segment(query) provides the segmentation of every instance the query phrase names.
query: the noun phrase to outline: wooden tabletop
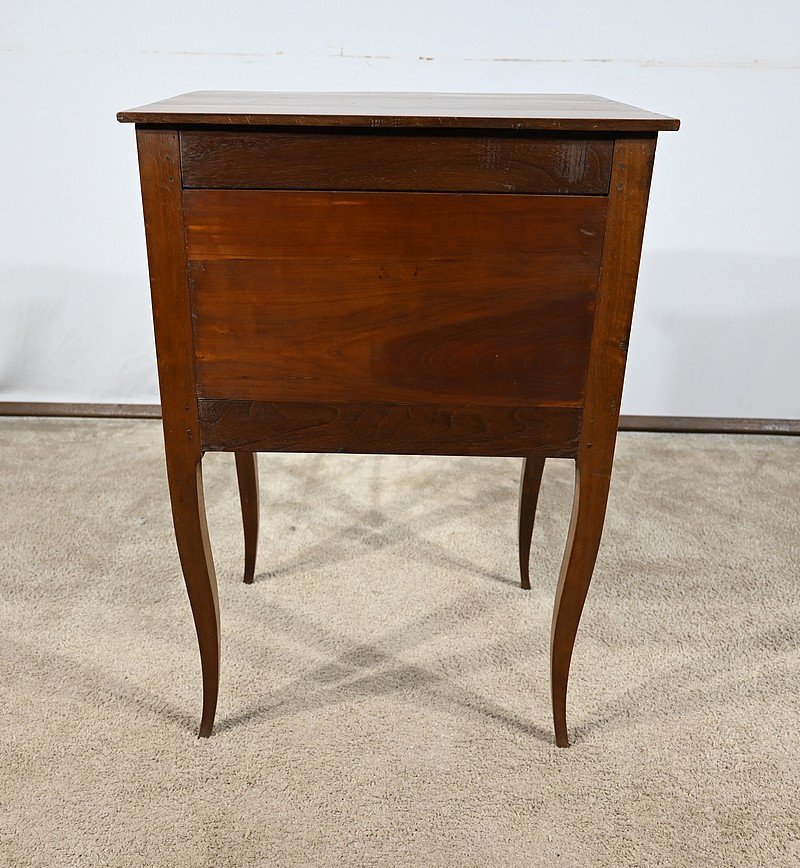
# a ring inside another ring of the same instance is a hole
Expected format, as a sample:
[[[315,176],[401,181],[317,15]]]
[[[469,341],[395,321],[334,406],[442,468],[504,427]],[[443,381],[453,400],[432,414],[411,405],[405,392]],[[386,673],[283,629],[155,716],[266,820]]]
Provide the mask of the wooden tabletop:
[[[573,131],[615,131],[648,132],[679,129],[679,120],[594,95],[572,94],[484,94],[390,93],[355,92],[347,93],[291,93],[212,91],[196,91],[118,113],[119,122],[164,125],[287,125],[310,126],[483,128]]]

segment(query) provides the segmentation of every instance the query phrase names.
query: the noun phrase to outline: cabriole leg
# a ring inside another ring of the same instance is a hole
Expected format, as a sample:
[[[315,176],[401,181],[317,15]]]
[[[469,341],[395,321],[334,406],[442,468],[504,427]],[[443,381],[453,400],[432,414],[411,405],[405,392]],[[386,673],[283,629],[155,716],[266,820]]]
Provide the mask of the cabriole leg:
[[[235,456],[244,532],[244,547],[245,553],[244,582],[249,584],[253,582],[254,576],[258,542],[259,522],[259,494],[257,460],[257,454],[253,452],[236,452]]]
[[[518,529],[519,541],[519,560],[521,583],[522,589],[530,590],[529,563],[531,542],[540,488],[545,461],[544,457],[533,456],[524,459],[520,482]]]
[[[574,497],[570,527],[558,583],[551,632],[551,682],[554,725],[557,745],[561,747],[569,747],[566,720],[566,698],[571,658],[578,626],[594,568],[601,538],[605,515],[611,474],[611,461],[606,464],[598,460],[590,450],[585,450],[577,459]]]
[[[170,454],[169,443],[167,449],[168,476],[173,519],[180,560],[193,614],[200,650],[203,690],[202,716],[199,733],[200,737],[208,737],[212,732],[218,696],[220,657],[220,622],[215,571],[209,541],[204,502],[201,463],[189,450],[182,454]]]

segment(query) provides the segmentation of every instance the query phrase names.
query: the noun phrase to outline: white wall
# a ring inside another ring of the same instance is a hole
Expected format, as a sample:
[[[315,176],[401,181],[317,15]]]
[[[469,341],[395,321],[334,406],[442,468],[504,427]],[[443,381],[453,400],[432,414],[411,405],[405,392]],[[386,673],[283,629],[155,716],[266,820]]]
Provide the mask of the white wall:
[[[1,0],[0,34],[0,401],[152,402],[158,400],[133,129],[116,123],[115,111],[195,89],[593,92],[682,118],[682,131],[660,136],[623,410],[628,413],[790,418],[800,416],[800,291],[800,5],[793,1],[610,0],[606,2],[419,2],[308,2],[169,0],[88,0],[76,3]]]

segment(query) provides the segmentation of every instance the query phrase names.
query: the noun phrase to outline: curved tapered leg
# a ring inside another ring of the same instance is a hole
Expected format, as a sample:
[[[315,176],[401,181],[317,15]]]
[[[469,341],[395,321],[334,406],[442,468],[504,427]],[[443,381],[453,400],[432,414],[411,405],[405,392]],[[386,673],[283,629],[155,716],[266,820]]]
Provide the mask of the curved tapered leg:
[[[257,458],[257,454],[252,452],[236,452],[235,456],[244,532],[245,562],[243,582],[252,584],[254,577],[258,541],[259,523],[259,496]]]
[[[521,582],[521,589],[530,590],[529,563],[531,542],[541,482],[545,461],[544,457],[533,456],[524,459],[522,469],[520,482],[518,527],[519,543],[519,559]]]
[[[167,442],[167,467],[174,526],[181,564],[195,623],[200,652],[203,689],[203,704],[199,736],[208,737],[212,732],[218,696],[220,656],[220,622],[215,571],[209,541],[203,494],[201,460],[187,450],[185,454],[172,455]]]
[[[594,568],[601,538],[607,503],[611,471],[611,460],[599,460],[589,449],[576,460],[575,489],[570,527],[557,588],[551,635],[551,683],[554,725],[557,745],[561,747],[569,747],[566,721],[566,698],[571,658],[578,626]]]

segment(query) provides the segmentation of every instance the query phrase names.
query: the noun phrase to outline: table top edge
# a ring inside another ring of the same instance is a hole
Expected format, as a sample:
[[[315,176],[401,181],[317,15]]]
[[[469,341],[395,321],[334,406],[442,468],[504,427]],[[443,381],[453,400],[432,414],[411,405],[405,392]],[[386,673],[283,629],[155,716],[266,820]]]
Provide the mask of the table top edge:
[[[166,126],[194,125],[205,126],[313,126],[387,128],[417,127],[438,128],[473,128],[515,130],[654,132],[677,130],[681,124],[678,119],[594,95],[564,94],[356,93],[295,93],[196,91],[120,112],[116,116],[119,122]]]

